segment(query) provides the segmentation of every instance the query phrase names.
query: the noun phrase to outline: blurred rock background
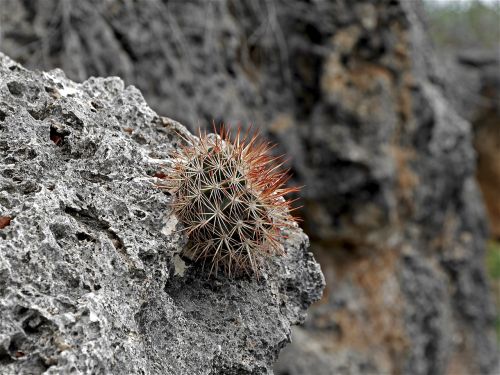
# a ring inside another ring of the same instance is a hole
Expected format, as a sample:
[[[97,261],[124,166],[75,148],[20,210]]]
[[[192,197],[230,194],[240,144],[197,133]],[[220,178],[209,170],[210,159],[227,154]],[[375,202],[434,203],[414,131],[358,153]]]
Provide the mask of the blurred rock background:
[[[152,108],[195,129],[212,123],[253,124],[279,145],[279,151],[288,154],[295,184],[304,185],[301,196],[303,224],[328,282],[323,300],[312,309],[307,323],[295,331],[294,342],[284,351],[276,367],[276,374],[495,374],[499,372],[495,321],[500,324],[489,287],[500,288],[500,200],[496,198],[500,187],[499,2],[391,0],[215,0],[211,1],[111,0],[72,1],[68,0],[0,0],[0,50],[30,68],[48,69],[60,66],[71,79],[83,80],[90,76],[118,76],[141,89]]]

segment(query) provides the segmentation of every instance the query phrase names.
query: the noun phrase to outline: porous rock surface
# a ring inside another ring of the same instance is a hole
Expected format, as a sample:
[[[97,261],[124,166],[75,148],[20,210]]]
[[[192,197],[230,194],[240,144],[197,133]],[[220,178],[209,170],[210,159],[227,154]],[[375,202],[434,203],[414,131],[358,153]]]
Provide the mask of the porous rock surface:
[[[429,42],[420,0],[287,0],[149,1],[107,0],[34,2],[3,0],[3,48],[30,66],[62,66],[69,76],[82,81],[90,75],[117,75],[138,86],[154,109],[191,126],[216,121],[254,123],[280,144],[281,152],[289,154],[296,184],[305,186],[301,194],[303,224],[328,283],[323,298],[284,352],[276,373],[292,375],[341,374],[449,374],[498,374],[498,355],[494,327],[495,315],[483,259],[487,225],[482,199],[475,178],[477,156],[472,145],[472,126],[447,97],[445,76],[451,77],[450,72],[436,57]],[[469,83],[461,72],[454,80],[463,88]],[[468,93],[458,105],[463,109],[471,99]],[[485,136],[492,145],[495,139],[489,131]]]
[[[299,228],[291,229],[286,243],[286,256],[270,260],[260,280],[241,278],[232,280],[222,276],[210,279],[197,266],[184,262],[179,255],[186,239],[177,231],[180,227],[169,208],[169,195],[155,186],[172,150],[179,146],[179,133],[187,132],[179,123],[157,116],[148,106],[137,88],[125,86],[120,78],[92,78],[80,84],[68,80],[62,71],[31,72],[0,53],[0,213],[2,217],[0,233],[0,374],[265,374],[272,373],[271,365],[290,338],[290,326],[303,321],[306,308],[322,294],[323,278],[318,265],[308,251],[308,239]]]

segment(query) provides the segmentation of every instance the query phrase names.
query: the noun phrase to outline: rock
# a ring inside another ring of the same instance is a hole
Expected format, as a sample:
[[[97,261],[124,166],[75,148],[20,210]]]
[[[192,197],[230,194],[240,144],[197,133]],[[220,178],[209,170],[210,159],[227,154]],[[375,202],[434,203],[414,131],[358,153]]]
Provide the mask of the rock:
[[[324,281],[318,265],[308,251],[308,239],[297,226],[289,231],[286,245],[287,255],[271,260],[260,280],[245,278],[229,279],[222,276],[211,278],[196,265],[187,263],[178,256],[186,240],[176,229],[181,229],[169,207],[170,196],[154,185],[160,181],[155,177],[169,161],[169,154],[181,144],[178,134],[187,130],[171,119],[160,117],[148,107],[138,89],[125,86],[120,78],[91,78],[80,84],[68,80],[62,71],[31,72],[0,53],[0,215],[3,219],[0,231],[0,374],[57,374],[68,373],[91,374],[268,374],[281,349],[289,342],[291,325],[303,322],[308,305],[320,298]]]
[[[474,145],[478,155],[477,178],[483,194],[489,218],[491,234],[497,239],[500,239],[500,203],[498,199],[498,191],[500,191],[500,159],[499,155],[500,133],[500,58],[498,58],[495,63],[481,69],[479,71],[481,85],[479,91],[475,93],[475,97],[480,99],[472,102],[471,109],[474,115],[471,120],[474,127],[475,138]]]
[[[154,109],[193,127],[213,121],[252,123],[280,144],[280,151],[292,157],[290,164],[295,176],[293,183],[303,185],[301,217],[327,281],[326,293],[302,328],[295,333],[295,341],[276,368],[278,374],[321,374],[333,369],[339,373],[496,374],[497,352],[494,328],[495,313],[483,264],[484,242],[488,234],[484,208],[475,178],[476,161],[470,117],[453,107],[465,108],[469,90],[462,90],[466,100],[457,105],[450,99],[445,78],[450,70],[438,60],[428,40],[420,2],[401,0],[351,1],[347,0],[317,1],[282,0],[270,1],[237,0],[173,2],[154,0],[146,2],[113,1],[53,2],[53,10],[39,2],[8,0],[3,2],[11,17],[4,22],[5,48],[31,66],[60,65],[75,79],[85,79],[90,75],[120,74],[128,82],[138,85]],[[458,75],[458,81],[466,87],[474,75]],[[19,29],[30,43],[15,42]],[[36,57],[43,51],[44,60]]]
[[[500,186],[500,159],[498,155],[498,147],[500,139],[500,58],[498,51],[476,50],[467,50],[447,54],[442,58],[446,63],[448,75],[442,75],[442,82],[446,91],[447,97],[460,114],[472,123],[474,135],[474,147],[477,153],[477,167],[476,176],[484,198],[488,214],[491,234],[495,238],[500,238],[500,203],[497,197]]]

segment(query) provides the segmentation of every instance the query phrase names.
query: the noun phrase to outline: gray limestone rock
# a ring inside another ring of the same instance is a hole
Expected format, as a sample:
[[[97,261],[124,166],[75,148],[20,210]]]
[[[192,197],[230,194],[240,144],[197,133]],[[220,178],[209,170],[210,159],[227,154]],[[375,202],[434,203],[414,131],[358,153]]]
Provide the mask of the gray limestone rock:
[[[298,227],[290,231],[286,244],[287,255],[270,261],[259,281],[248,278],[228,279],[222,276],[210,279],[195,265],[186,263],[179,255],[186,239],[177,231],[180,227],[169,208],[169,195],[156,187],[158,174],[169,161],[169,153],[181,143],[178,133],[187,132],[181,125],[150,110],[138,89],[123,84],[120,78],[92,78],[80,84],[70,81],[61,70],[31,72],[0,53],[0,217],[0,370],[2,374],[268,374],[281,349],[290,341],[290,326],[304,321],[306,307],[321,296],[324,281],[318,265],[308,251],[308,239]]]
[[[294,336],[295,342],[285,350],[276,372],[284,375],[345,374],[497,374],[498,352],[495,334],[495,313],[484,265],[487,225],[482,199],[475,180],[477,155],[486,169],[494,165],[473,147],[473,132],[466,104],[477,98],[467,88],[481,87],[480,81],[471,86],[470,74],[454,74],[437,58],[427,37],[421,0],[192,0],[188,1],[74,0],[35,1],[3,0],[0,15],[3,29],[0,48],[29,66],[39,68],[61,66],[70,78],[82,81],[91,76],[119,75],[128,83],[137,85],[153,108],[193,128],[214,122],[253,124],[281,146],[279,152],[290,155],[296,185],[306,185],[301,194],[303,225],[327,280],[323,300],[311,310],[310,319]],[[498,164],[498,120],[483,132],[492,160]],[[462,87],[457,101],[450,100],[445,75]],[[130,134],[138,142],[156,142],[144,126]],[[496,203],[500,184],[494,183],[491,195]],[[179,295],[175,286],[168,287],[172,296]],[[13,92],[22,90],[13,84]]]

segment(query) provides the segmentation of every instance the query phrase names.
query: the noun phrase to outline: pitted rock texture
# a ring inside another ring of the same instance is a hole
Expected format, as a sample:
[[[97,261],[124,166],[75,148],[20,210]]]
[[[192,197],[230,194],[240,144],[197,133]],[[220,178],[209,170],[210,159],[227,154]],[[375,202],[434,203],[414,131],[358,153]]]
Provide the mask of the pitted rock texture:
[[[301,217],[327,280],[326,293],[278,366],[278,373],[291,375],[338,374],[497,374],[498,354],[494,329],[495,313],[484,268],[483,255],[487,228],[483,203],[475,180],[476,164],[470,124],[447,98],[439,66],[425,33],[420,0],[278,0],[160,1],[54,1],[50,3],[4,0],[2,23],[4,27],[2,47],[31,66],[61,66],[72,78],[82,80],[91,75],[119,75],[140,88],[154,109],[193,127],[213,121],[253,123],[281,145],[281,151],[293,157],[291,163],[297,185],[304,185]]]
[[[137,88],[125,86],[119,78],[92,78],[80,84],[68,80],[61,70],[32,73],[0,53],[0,213],[2,217],[0,233],[0,371],[1,375],[18,374],[268,374],[279,352],[289,342],[291,325],[303,321],[307,307],[320,297],[324,281],[318,265],[308,251],[308,239],[298,227],[290,229],[285,247],[287,254],[270,262],[259,280],[248,279],[209,278],[198,266],[185,262],[178,256],[186,240],[169,208],[170,196],[156,187],[157,177],[169,161],[169,153],[181,144],[178,133],[187,132],[181,125],[150,110]]]

